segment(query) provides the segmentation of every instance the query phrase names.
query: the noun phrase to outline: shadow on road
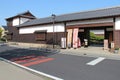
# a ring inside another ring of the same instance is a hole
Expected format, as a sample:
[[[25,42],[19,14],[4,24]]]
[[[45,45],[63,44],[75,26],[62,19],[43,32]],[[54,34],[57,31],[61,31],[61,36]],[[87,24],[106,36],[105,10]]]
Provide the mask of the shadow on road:
[[[32,48],[26,49],[18,48],[8,49],[12,47],[10,47],[8,48],[7,46],[6,50],[3,51],[0,51],[0,57],[13,61],[25,60],[28,59],[35,58],[40,57],[38,58],[43,57],[47,57],[51,55],[53,55],[59,53],[59,51],[57,50],[43,49],[39,48],[35,49],[37,48]],[[3,49],[5,48],[3,47],[2,47]],[[1,47],[0,48],[2,50]]]

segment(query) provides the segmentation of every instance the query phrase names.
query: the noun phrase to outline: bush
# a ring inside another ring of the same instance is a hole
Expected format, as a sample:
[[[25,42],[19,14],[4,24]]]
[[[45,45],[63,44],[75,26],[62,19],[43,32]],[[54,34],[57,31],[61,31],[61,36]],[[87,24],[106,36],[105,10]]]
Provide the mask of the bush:
[[[96,36],[96,40],[101,41],[105,40],[104,39],[104,37],[102,36]]]

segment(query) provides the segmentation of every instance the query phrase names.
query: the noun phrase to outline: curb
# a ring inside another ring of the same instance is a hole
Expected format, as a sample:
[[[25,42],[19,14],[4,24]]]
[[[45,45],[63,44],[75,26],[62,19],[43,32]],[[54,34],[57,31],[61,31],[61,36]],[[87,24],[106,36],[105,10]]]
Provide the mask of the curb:
[[[59,78],[45,73],[41,72],[38,71],[27,67],[21,65],[14,62],[8,60],[1,57],[0,58],[0,59],[6,62],[21,68],[36,74],[39,75],[41,75],[49,78],[55,80],[65,80],[60,78]]]

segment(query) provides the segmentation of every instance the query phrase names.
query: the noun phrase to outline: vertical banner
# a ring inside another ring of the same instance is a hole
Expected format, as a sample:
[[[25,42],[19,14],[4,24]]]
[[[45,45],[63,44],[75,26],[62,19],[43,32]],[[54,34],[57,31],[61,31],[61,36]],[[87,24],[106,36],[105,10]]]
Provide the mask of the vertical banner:
[[[78,40],[78,47],[81,47],[81,42],[79,37]]]
[[[70,48],[71,48],[71,47],[72,43],[71,45],[72,41],[72,36],[73,30],[72,29],[68,29],[67,32],[68,32],[67,37],[67,47]]]
[[[73,48],[77,48],[78,46],[78,28],[74,28],[73,31]]]

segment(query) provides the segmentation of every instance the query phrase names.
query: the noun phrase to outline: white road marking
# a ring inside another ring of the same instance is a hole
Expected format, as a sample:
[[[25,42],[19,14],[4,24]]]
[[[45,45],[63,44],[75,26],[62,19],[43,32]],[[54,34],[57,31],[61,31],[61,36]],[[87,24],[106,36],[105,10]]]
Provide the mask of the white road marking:
[[[8,60],[4,58],[0,57],[0,59],[6,62],[14,65],[24,69],[38,74],[45,76],[54,80],[65,80],[60,78],[44,73],[33,69],[32,69],[21,65],[14,62]]]
[[[85,65],[92,65],[93,66],[99,63],[105,59],[104,57],[100,57],[96,59],[91,61]]]

